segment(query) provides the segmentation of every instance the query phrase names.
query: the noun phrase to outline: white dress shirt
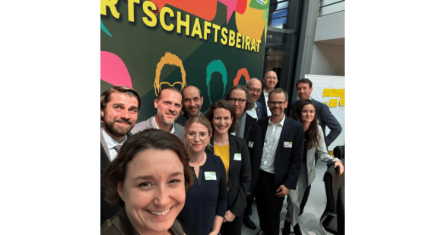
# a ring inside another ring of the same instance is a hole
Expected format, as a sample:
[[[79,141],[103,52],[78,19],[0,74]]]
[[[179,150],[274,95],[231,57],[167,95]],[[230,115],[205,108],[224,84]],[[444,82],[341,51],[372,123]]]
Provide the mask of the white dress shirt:
[[[267,116],[269,116],[269,118],[272,114],[268,106],[268,104],[269,94],[265,91],[267,90],[263,89],[263,93],[265,98],[265,102],[267,110]]]
[[[110,157],[110,162],[116,158],[117,154],[117,150],[115,147],[119,145],[122,146],[127,139],[128,136],[126,136],[124,140],[120,143],[115,140],[108,135],[102,127],[101,129],[103,136],[104,139],[107,145],[109,151]]]
[[[269,117],[268,123],[263,150],[261,161],[260,169],[266,172],[274,174],[274,161],[278,144],[281,134],[283,125],[284,125],[285,116],[284,116],[280,123],[276,124],[272,123]]]
[[[254,103],[254,107],[251,109],[250,110],[246,110],[246,113],[251,116],[251,117],[256,119],[257,121],[258,119],[256,110],[257,106],[255,101]]]

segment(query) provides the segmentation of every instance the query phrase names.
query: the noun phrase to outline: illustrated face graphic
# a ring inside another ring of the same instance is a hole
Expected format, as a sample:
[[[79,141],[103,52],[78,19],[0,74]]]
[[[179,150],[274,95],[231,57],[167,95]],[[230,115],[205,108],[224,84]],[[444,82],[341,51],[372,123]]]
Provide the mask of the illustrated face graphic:
[[[181,59],[177,56],[168,52],[165,53],[165,54],[158,63],[156,69],[156,75],[154,83],[154,87],[156,96],[158,96],[158,94],[162,87],[166,85],[170,86],[174,87],[172,86],[180,85],[180,92],[186,85],[186,73]],[[160,82],[160,78],[162,69],[166,64],[173,65],[179,67],[181,70],[182,80],[178,81],[177,81],[172,84],[166,81],[164,81]]]

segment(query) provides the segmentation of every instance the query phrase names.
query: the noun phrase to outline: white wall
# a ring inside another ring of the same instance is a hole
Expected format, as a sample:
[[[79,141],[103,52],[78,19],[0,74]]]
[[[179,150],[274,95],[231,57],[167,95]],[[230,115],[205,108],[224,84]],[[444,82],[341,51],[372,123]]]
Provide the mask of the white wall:
[[[317,42],[314,44],[313,53],[311,67],[311,74],[325,75],[329,75],[344,76],[345,74],[345,46],[343,45],[330,44],[326,43]]]

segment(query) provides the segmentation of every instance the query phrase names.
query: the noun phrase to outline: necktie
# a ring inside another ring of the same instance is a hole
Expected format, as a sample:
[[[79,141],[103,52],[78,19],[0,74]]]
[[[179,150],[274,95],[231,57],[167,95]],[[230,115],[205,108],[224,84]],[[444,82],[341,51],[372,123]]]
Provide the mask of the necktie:
[[[118,146],[115,146],[116,151],[119,152],[119,151],[121,147],[121,145],[116,145]]]

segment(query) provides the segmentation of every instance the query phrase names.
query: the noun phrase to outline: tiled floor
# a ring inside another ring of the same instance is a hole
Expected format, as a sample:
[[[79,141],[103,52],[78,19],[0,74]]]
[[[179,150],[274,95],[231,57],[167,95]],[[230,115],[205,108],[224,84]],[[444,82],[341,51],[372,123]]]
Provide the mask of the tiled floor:
[[[320,218],[325,208],[326,204],[326,198],[323,179],[323,176],[327,168],[325,163],[318,161],[316,168],[316,177],[312,185],[311,190],[308,201],[305,207],[304,212],[301,216],[301,220],[300,227],[304,235],[325,235],[326,233],[320,228],[319,223]],[[242,235],[256,235],[259,231],[259,220],[255,202],[253,205],[253,214],[250,218],[254,221],[257,226],[257,230],[252,230],[248,228],[243,225],[242,230]],[[287,203],[285,198],[282,211],[280,216],[281,224],[280,228],[283,228],[284,221],[286,212]],[[281,235],[281,229],[280,230]]]

